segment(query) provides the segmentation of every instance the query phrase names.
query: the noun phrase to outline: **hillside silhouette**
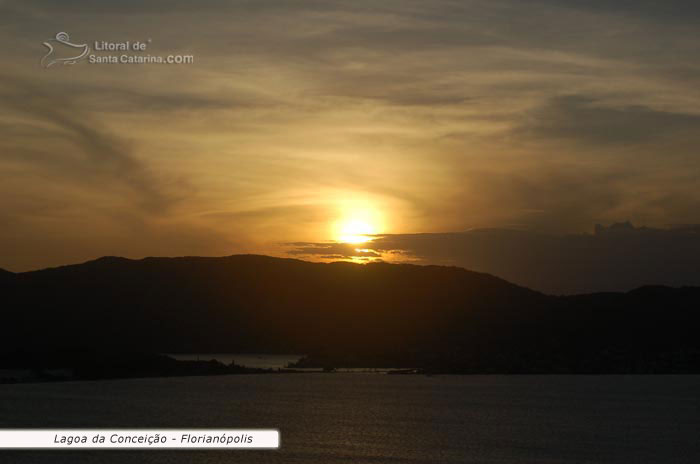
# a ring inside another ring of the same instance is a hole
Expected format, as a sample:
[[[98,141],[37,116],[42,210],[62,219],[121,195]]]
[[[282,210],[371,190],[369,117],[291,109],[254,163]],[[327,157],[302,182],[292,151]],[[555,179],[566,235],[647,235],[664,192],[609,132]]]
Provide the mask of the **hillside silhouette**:
[[[385,264],[318,263],[250,255],[239,255],[220,258],[148,258],[140,260],[107,257],[81,264],[24,273],[0,273],[0,286],[3,296],[2,353],[33,353],[33,360],[43,357],[46,364],[65,362],[65,353],[106,352],[291,352],[308,354],[307,365],[420,367],[434,372],[700,372],[697,326],[700,288],[644,287],[628,293],[605,293],[560,297],[550,296],[511,284],[493,276],[452,267]]]

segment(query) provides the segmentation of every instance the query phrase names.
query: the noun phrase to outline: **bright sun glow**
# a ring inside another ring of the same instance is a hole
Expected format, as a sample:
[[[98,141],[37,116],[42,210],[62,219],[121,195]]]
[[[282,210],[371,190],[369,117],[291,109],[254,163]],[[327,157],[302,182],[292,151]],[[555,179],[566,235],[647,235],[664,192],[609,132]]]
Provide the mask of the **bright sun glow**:
[[[341,224],[340,229],[340,234],[338,238],[339,241],[345,243],[363,243],[371,240],[370,235],[378,233],[377,232],[376,228],[369,223],[362,220],[354,219],[348,219]]]
[[[357,204],[352,206],[343,208],[340,214],[340,218],[335,224],[334,229],[334,234],[335,238],[338,242],[354,244],[366,243],[372,240],[374,235],[382,232],[382,217],[376,209],[364,205],[359,208]]]

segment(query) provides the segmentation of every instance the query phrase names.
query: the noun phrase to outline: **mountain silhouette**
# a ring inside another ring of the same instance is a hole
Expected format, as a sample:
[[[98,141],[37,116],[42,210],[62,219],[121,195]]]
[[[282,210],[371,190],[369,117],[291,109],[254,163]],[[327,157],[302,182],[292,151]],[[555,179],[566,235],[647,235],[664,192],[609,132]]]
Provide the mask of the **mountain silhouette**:
[[[220,258],[146,258],[139,261],[109,256],[82,264],[16,274],[0,272],[0,286],[3,296],[2,352],[39,352],[49,359],[56,353],[107,351],[178,352],[283,352],[308,353],[307,364],[418,367],[444,372],[699,372],[697,326],[700,288],[645,287],[626,293],[603,293],[573,296],[550,296],[509,283],[496,277],[452,267],[385,264],[318,263],[251,255],[238,255]]]

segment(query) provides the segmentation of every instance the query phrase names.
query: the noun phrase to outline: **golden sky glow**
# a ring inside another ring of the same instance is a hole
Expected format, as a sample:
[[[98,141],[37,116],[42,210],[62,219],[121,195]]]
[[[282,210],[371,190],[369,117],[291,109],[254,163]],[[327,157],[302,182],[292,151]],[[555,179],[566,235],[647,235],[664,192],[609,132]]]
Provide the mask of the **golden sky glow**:
[[[589,233],[594,224],[627,220],[650,227],[700,222],[699,156],[700,100],[696,3],[684,2],[677,12],[647,2],[625,10],[615,2],[543,1],[536,9],[524,1],[370,1],[150,2],[33,2],[9,0],[0,2],[0,38],[4,39],[0,80],[0,268],[25,270],[112,255],[127,257],[259,253],[288,256],[291,243],[360,242],[369,235],[464,231],[475,228],[515,228],[560,233]],[[42,43],[65,29],[75,43],[149,40],[151,54],[193,54],[195,64],[174,66],[79,64],[41,69]],[[312,257],[327,260],[348,258],[348,247]],[[362,259],[378,259],[378,253],[361,252]]]

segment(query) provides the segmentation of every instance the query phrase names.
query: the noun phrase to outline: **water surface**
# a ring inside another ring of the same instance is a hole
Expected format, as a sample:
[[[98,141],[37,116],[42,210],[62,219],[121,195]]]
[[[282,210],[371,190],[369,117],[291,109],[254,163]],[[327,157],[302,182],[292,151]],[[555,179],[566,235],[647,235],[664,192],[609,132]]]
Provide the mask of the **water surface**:
[[[46,384],[0,385],[0,426],[8,427],[161,427],[280,428],[283,447],[277,451],[118,451],[0,452],[1,462],[24,463],[281,463],[511,463],[700,463],[700,376],[396,376],[373,374],[286,374],[127,380]]]

